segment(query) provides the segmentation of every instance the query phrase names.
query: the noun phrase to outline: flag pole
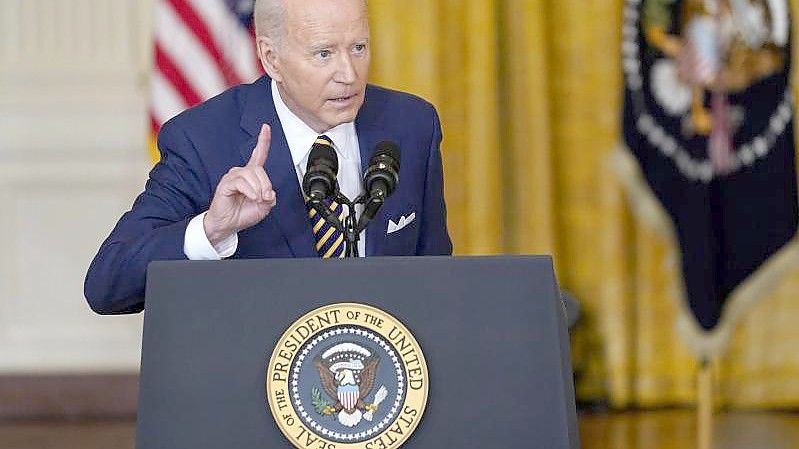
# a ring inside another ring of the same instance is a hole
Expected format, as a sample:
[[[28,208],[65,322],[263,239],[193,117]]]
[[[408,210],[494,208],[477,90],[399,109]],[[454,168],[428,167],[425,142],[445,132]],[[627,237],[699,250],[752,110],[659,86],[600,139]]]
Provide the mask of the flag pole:
[[[707,359],[703,359],[700,366],[697,377],[697,445],[698,449],[712,449],[713,445],[713,394],[712,371],[712,363]]]

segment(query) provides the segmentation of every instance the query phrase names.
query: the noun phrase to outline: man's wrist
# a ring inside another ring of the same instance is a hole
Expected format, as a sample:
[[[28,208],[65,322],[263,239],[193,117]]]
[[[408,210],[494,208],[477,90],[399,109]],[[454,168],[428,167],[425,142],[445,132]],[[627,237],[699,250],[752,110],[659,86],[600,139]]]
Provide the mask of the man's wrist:
[[[184,238],[184,253],[189,260],[218,260],[227,258],[233,256],[237,250],[238,242],[238,237],[236,233],[230,235],[215,244],[209,240],[204,228],[204,218],[207,212],[205,212],[194,217],[187,226]]]
[[[208,240],[212,246],[216,247],[222,242],[231,236],[235,232],[229,232],[221,231],[211,224],[209,224],[208,213],[206,212],[203,217],[203,229],[206,236]]]

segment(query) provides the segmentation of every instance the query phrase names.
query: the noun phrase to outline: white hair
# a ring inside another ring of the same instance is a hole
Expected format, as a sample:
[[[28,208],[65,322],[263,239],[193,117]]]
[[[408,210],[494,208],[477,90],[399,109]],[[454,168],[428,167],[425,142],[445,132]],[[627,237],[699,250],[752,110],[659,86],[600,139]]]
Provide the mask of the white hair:
[[[286,35],[287,12],[286,7],[285,0],[256,0],[254,7],[254,19],[256,34],[258,36],[264,36],[268,37],[278,44],[282,42]],[[367,0],[363,0],[365,8],[367,5]]]
[[[284,0],[256,0],[254,8],[254,19],[256,34],[258,36],[265,36],[270,38],[277,42],[282,41],[285,36],[285,28],[287,12]]]

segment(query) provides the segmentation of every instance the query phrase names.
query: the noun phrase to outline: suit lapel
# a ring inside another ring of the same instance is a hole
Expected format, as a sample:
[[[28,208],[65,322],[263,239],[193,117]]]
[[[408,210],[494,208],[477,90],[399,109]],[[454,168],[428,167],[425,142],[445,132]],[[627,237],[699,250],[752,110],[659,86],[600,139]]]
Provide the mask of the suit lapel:
[[[373,88],[368,86],[366,92],[365,101],[356,119],[356,130],[358,135],[362,174],[366,171],[374,147],[383,140],[390,140],[392,136],[387,136],[382,121],[382,106],[379,101],[380,97],[372,94]],[[366,256],[373,256],[380,255],[386,236],[386,231],[379,224],[385,211],[381,210],[366,229]]]
[[[266,75],[253,84],[249,92],[241,119],[241,127],[252,136],[239,150],[245,161],[249,159],[256,142],[262,123],[268,123],[271,128],[271,142],[269,155],[265,164],[265,169],[272,183],[277,196],[277,204],[270,213],[270,217],[276,222],[294,257],[317,257],[319,253],[315,251],[312,232],[289,148],[272,100],[271,80]]]

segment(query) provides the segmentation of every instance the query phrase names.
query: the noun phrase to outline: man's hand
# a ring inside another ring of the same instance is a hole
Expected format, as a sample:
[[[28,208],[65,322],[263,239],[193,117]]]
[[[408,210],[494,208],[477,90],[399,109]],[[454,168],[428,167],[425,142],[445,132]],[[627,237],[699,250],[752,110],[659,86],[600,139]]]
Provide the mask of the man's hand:
[[[271,183],[263,167],[268,155],[271,139],[271,131],[269,125],[263,124],[257,142],[247,166],[231,168],[220,180],[208,211],[204,218],[204,230],[211,244],[215,246],[227,237],[253,226],[263,220],[269,213],[276,203],[276,196]]]

